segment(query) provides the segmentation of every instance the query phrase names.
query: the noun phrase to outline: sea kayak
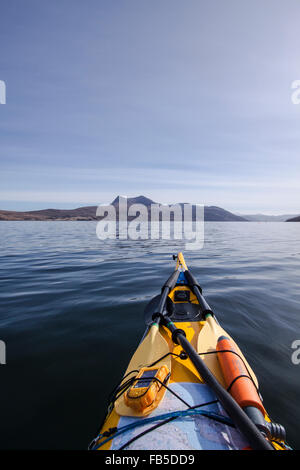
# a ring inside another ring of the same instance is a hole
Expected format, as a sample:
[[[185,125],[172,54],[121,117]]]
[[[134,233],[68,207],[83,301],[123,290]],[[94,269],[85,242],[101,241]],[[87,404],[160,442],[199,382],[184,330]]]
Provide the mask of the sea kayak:
[[[175,258],[176,268],[163,286],[160,294],[153,298],[146,307],[144,317],[147,326],[146,331],[130,362],[122,379],[112,392],[109,400],[107,414],[98,434],[88,447],[93,450],[235,450],[247,449],[262,450],[279,450],[290,449],[286,442],[286,434],[283,426],[272,421],[266,410],[260,391],[257,378],[237,344],[220,325],[215,314],[203,296],[201,287],[188,268],[181,252]]]

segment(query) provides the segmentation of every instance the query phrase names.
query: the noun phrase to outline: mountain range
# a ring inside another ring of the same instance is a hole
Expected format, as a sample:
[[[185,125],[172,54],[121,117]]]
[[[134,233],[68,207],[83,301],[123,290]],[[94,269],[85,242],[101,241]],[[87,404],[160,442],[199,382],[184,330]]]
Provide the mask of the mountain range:
[[[23,212],[0,210],[0,221],[19,221],[23,220],[34,221],[68,220],[73,221],[79,221],[96,220],[100,219],[96,215],[97,206],[86,206],[73,209],[48,209]],[[204,217],[206,221],[246,221],[246,219],[240,216],[234,214],[222,208],[215,206],[204,206]],[[146,206],[149,214],[151,205],[156,203],[143,195],[127,199],[127,206],[129,207],[134,204],[142,204]],[[118,219],[118,209],[119,195],[111,204],[116,208],[117,217]],[[128,217],[129,220],[136,217]],[[183,202],[179,204],[183,207]]]
[[[247,221],[242,217],[234,214],[222,208],[215,206],[204,206],[204,219],[207,221]],[[147,207],[148,215],[150,214],[151,205],[158,203],[144,196],[140,196],[136,197],[127,199],[127,203],[128,207],[134,204],[142,204]],[[112,203],[116,207],[117,217],[118,215],[119,197],[118,195]],[[195,208],[194,204],[192,212],[193,216],[193,220],[195,220],[196,213]],[[183,208],[183,205],[188,203],[176,203]],[[128,220],[136,218],[134,217],[128,217]]]
[[[68,221],[80,221],[99,220],[100,218],[96,216],[96,211],[98,206],[86,206],[73,209],[48,209],[22,212],[18,211],[12,211],[0,210],[0,221],[53,221],[57,220]],[[270,216],[262,214],[248,215],[238,215],[217,206],[204,206],[204,217],[205,221],[237,221],[241,222],[252,221],[287,221],[300,221],[300,216],[295,217],[294,215]],[[147,208],[148,214],[150,214],[150,208],[152,204],[157,204],[152,200],[142,195],[127,199],[127,206],[129,207],[134,204],[144,204]],[[110,203],[115,207],[118,218],[118,209],[119,195]],[[193,219],[195,219],[195,206],[193,206]],[[128,217],[130,221],[136,217]],[[184,203],[179,203],[182,207]]]

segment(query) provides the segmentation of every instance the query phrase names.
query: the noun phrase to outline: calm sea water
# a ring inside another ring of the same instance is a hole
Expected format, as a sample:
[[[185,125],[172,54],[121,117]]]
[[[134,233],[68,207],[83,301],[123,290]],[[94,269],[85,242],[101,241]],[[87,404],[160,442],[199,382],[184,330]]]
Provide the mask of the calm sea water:
[[[172,254],[184,249],[184,244],[177,241],[118,241],[100,242],[95,236],[95,222],[0,222],[0,338],[7,344],[7,364],[0,366],[1,382],[1,394],[0,447],[6,449],[18,448],[49,449],[85,449],[94,435],[105,412],[107,395],[119,380],[144,331],[143,310],[148,301],[157,294],[173,268]],[[222,325],[237,341],[258,376],[265,404],[273,419],[286,426],[289,444],[300,450],[300,365],[293,365],[291,359],[291,343],[300,337],[300,223],[205,223],[205,248],[197,252],[185,252],[186,261],[202,286],[204,294]]]

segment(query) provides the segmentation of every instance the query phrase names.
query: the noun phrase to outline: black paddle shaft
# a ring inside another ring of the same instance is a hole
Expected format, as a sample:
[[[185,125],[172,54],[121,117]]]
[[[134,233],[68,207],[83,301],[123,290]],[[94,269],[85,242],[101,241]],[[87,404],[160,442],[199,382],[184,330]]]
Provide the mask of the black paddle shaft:
[[[172,334],[172,337],[175,342],[180,345],[188,356],[203,380],[215,393],[220,402],[236,426],[249,443],[252,449],[257,450],[274,450],[272,446],[259,431],[253,422],[249,418],[243,410],[227,391],[218,381],[205,364],[188,340],[186,339],[184,331],[176,328],[176,327],[169,317],[164,316],[164,326],[166,326]]]
[[[164,313],[166,303],[168,295],[172,291],[176,284],[178,279],[179,274],[179,270],[175,270],[168,279],[164,285],[162,289],[160,300],[155,312],[152,317],[153,321],[159,323]]]

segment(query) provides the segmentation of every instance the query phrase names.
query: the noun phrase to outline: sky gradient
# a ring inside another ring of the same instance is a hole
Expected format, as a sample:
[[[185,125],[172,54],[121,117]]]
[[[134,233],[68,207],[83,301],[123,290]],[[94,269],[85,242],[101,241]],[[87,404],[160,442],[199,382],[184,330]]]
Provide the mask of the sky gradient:
[[[37,0],[2,0],[1,8],[0,49],[0,79],[6,82],[6,105],[0,105],[0,209],[25,210],[53,207],[64,208],[110,202],[118,193],[132,196],[143,194],[159,202],[189,202],[216,205],[241,213],[300,213],[300,105],[292,104],[292,82],[300,78],[300,36],[299,32],[300,2],[295,0],[255,0],[199,1],[162,0],[158,1],[122,0],[54,0],[48,2]]]

